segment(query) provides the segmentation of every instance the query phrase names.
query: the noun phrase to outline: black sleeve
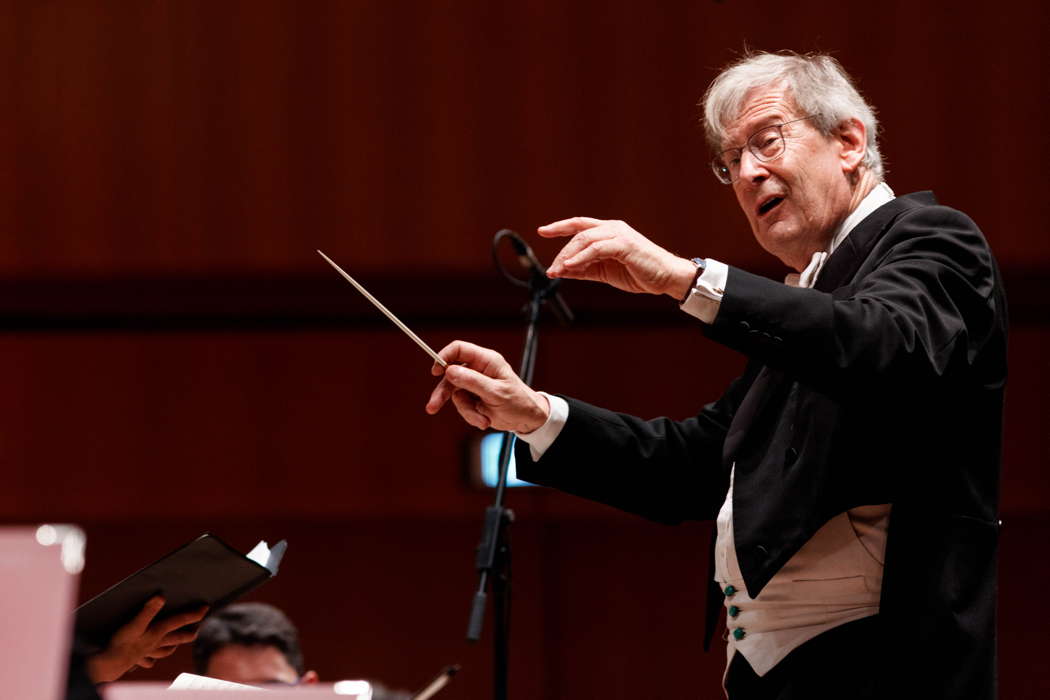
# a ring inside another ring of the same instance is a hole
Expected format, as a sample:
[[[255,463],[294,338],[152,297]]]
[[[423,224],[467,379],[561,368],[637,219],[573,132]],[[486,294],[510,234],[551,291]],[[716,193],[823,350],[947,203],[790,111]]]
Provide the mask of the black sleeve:
[[[828,390],[912,387],[937,383],[940,379],[969,367],[1005,319],[994,263],[986,242],[974,223],[961,212],[942,206],[919,207],[903,215],[871,251],[854,282],[831,293],[790,287],[734,268],[730,270],[718,317],[705,331],[709,337],[770,366],[783,369]]]
[[[728,470],[722,465],[722,449],[732,417],[757,370],[749,367],[743,376],[734,381],[720,399],[704,407],[698,415],[681,421],[664,418],[646,420],[600,408],[566,397],[570,407],[567,421],[560,435],[538,461],[533,461],[527,444],[519,440],[516,449],[517,474],[520,478],[551,487],[665,523],[715,518],[728,489]]]

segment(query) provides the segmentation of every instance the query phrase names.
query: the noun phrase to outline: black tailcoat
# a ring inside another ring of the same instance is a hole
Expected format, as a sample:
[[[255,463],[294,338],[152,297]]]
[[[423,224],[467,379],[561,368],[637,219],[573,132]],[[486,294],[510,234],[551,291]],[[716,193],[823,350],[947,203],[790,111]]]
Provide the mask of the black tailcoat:
[[[884,693],[909,698],[995,698],[996,560],[1003,389],[1006,376],[1006,308],[997,266],[978,227],[963,213],[937,204],[929,192],[898,197],[866,217],[830,256],[813,289],[794,288],[731,267],[717,319],[703,330],[708,337],[744,353],[751,362],[720,398],[686,420],[643,420],[571,400],[569,418],[560,436],[537,463],[520,441],[516,453],[519,476],[663,522],[715,518],[727,493],[730,469],[735,463],[734,530],[738,558],[750,597],[757,596],[779,569],[832,517],[859,505],[892,503],[880,612],[886,636],[885,657],[872,662],[883,668]]]

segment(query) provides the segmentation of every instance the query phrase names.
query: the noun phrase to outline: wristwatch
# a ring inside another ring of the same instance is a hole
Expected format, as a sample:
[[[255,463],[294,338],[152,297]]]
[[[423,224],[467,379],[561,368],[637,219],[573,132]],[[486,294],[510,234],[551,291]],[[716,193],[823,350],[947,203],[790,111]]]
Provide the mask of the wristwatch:
[[[694,257],[691,260],[696,266],[695,274],[689,287],[684,297],[680,300],[679,304],[684,304],[689,298],[699,278],[706,269],[707,264],[705,258]]]

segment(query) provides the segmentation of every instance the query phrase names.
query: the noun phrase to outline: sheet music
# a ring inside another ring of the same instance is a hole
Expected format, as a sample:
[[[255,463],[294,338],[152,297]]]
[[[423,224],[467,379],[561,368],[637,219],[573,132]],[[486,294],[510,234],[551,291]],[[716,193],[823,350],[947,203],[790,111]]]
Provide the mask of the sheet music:
[[[168,688],[170,690],[189,690],[193,689],[204,690],[230,690],[239,691],[243,690],[258,691],[262,691],[263,689],[256,687],[212,678],[188,673],[181,673],[172,683]]]
[[[245,557],[270,570],[271,575],[276,575],[287,546],[286,540],[281,540],[271,548],[265,540],[261,540]]]
[[[255,562],[261,566],[266,566],[270,555],[270,549],[267,542],[265,540],[261,540],[250,552],[246,554],[247,558]]]

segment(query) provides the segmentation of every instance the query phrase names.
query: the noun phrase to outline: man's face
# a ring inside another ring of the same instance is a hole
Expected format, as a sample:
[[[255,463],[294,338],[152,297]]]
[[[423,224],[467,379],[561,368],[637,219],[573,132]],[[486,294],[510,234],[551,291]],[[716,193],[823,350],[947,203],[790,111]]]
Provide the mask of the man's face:
[[[300,682],[299,675],[279,649],[270,645],[251,645],[229,644],[216,651],[209,660],[206,675],[210,677],[238,683],[255,685],[270,684],[296,684]]]
[[[839,138],[823,135],[806,119],[782,127],[786,150],[769,163],[760,161],[745,147],[741,156],[740,175],[732,187],[760,245],[789,266],[801,270],[808,264],[813,253],[826,248],[835,228],[849,214],[851,198],[849,173],[842,159],[843,145]],[[723,148],[743,146],[751,135],[765,127],[810,116],[799,112],[783,87],[774,85],[752,91],[736,120],[728,130]]]

